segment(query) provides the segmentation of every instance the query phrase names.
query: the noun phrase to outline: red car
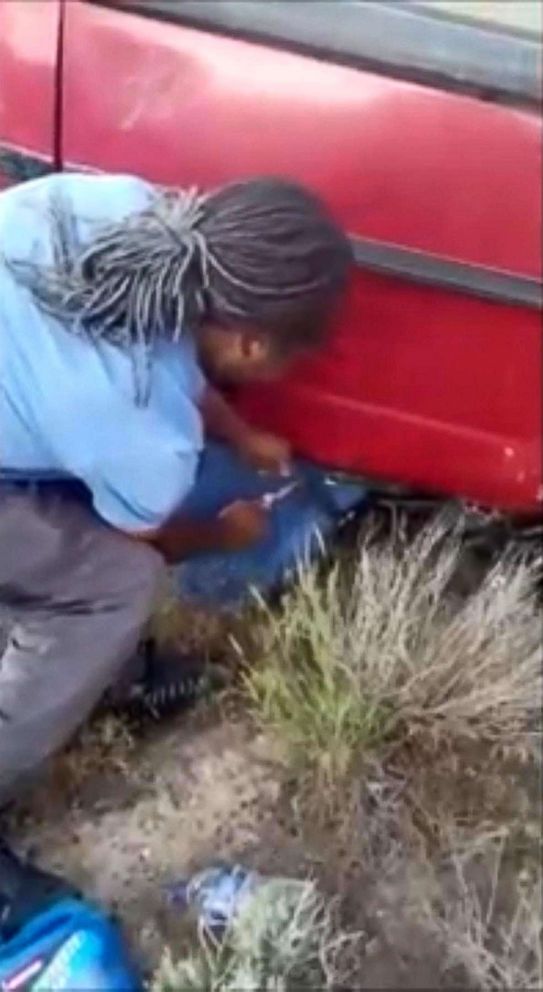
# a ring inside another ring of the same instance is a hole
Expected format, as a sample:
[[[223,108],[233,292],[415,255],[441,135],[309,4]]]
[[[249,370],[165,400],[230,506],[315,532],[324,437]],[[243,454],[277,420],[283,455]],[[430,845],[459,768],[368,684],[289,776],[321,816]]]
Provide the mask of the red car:
[[[167,184],[208,186],[244,175],[274,173],[295,177],[321,193],[352,237],[358,267],[327,353],[303,365],[282,385],[243,391],[238,403],[259,423],[288,436],[301,454],[338,471],[525,514],[541,513],[541,137],[539,40],[532,34],[448,18],[424,7],[382,2],[231,2],[227,0],[11,0],[0,5],[0,183],[15,182],[54,169],[129,171]]]

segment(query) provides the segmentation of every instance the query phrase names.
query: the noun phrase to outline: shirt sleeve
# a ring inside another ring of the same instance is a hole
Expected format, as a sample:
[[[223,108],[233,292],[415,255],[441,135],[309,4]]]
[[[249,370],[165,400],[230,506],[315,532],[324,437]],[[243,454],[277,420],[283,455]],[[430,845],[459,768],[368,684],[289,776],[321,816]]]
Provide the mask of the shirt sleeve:
[[[179,509],[194,484],[198,463],[198,453],[183,453],[140,446],[136,452],[121,452],[113,458],[101,458],[98,470],[85,481],[91,492],[94,507],[99,516],[117,529],[134,533],[159,530]]]
[[[69,407],[77,412],[72,416],[57,417],[55,421],[55,440],[64,465],[69,472],[82,481],[90,492],[94,508],[100,517],[118,529],[132,532],[157,531],[180,509],[194,483],[201,450],[200,420],[191,405],[184,406],[180,396],[176,411],[177,416],[165,418],[153,407],[137,407],[129,395],[125,396],[117,389],[108,389],[104,396],[94,380],[82,383],[77,379],[72,388],[82,385],[80,409],[73,397]]]

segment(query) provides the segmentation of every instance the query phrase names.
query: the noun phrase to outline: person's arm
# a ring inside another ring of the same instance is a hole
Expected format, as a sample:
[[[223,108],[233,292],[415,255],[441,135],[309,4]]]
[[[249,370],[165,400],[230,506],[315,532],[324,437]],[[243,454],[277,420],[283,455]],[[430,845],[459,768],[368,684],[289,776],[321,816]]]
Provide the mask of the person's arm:
[[[90,491],[96,513],[113,528],[154,545],[168,561],[175,562],[202,552],[236,551],[253,543],[264,535],[267,517],[266,509],[258,502],[238,502],[225,509],[214,518],[202,520],[196,505],[193,518],[183,511],[183,506],[195,482],[199,456],[199,433],[194,439],[194,447],[187,450],[187,438],[183,430],[177,431],[176,424],[163,423],[156,415],[153,407],[139,408],[117,393],[108,397],[112,414],[103,420],[104,428],[92,434],[89,426],[90,449],[85,449],[86,460],[92,467],[92,471],[81,477]],[[84,408],[89,415],[94,409],[91,396]],[[79,454],[79,436],[73,459]],[[96,451],[91,447],[94,440],[98,442]]]
[[[206,431],[210,435],[228,442],[244,460],[258,469],[287,475],[290,469],[291,451],[288,442],[273,435],[254,430],[241,418],[217,390],[207,385],[199,405]]]
[[[251,432],[250,428],[231,406],[218,390],[213,387],[206,385],[199,405],[206,432],[211,436],[224,440],[237,449],[241,449],[247,437]]]
[[[241,550],[255,543],[264,536],[267,520],[266,509],[258,502],[238,501],[229,506],[216,517],[205,521],[178,516],[156,531],[131,535],[137,539],[148,541],[162,554],[168,563],[174,564],[190,556],[207,552],[229,552]]]

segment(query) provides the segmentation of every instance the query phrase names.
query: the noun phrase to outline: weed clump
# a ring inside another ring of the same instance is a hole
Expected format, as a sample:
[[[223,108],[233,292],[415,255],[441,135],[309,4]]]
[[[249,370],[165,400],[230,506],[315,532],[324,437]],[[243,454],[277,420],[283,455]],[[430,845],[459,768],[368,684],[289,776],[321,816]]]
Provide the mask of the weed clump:
[[[366,895],[369,918],[379,941],[413,964],[412,947],[419,942],[436,961],[435,987],[477,988],[485,992],[542,987],[541,901],[539,765],[541,750],[541,620],[538,596],[541,563],[508,547],[502,552],[470,595],[463,594],[457,581],[462,559],[462,522],[451,528],[442,514],[410,537],[402,525],[383,536],[369,526],[353,556],[326,569],[301,569],[297,586],[285,595],[279,612],[262,607],[259,653],[244,675],[254,717],[276,743],[295,795],[292,801],[308,842],[317,835],[335,891],[350,892],[352,876]],[[402,933],[412,936],[400,949]]]
[[[247,671],[246,682],[256,719],[274,732],[291,767],[310,774],[322,795],[333,798],[368,759],[387,764],[400,759],[412,770],[443,759],[448,767],[462,762],[471,746],[529,762],[538,752],[541,697],[541,623],[534,588],[538,565],[510,551],[503,553],[471,597],[456,597],[453,582],[462,552],[460,531],[450,532],[441,516],[408,540],[399,529],[380,542],[367,532],[352,562],[335,564],[324,576],[318,569],[301,570],[298,585],[286,594],[278,614],[266,609],[261,630],[260,660]]]
[[[355,950],[358,940],[357,935],[342,933],[335,920],[334,908],[319,893],[314,882],[308,880],[270,879],[252,895],[231,924],[223,940],[217,943],[204,929],[199,933],[199,945],[191,955],[175,960],[169,951],[165,953],[151,986],[152,992],[257,992],[293,992],[301,988],[319,988],[325,990],[336,988],[349,979],[349,957]]]

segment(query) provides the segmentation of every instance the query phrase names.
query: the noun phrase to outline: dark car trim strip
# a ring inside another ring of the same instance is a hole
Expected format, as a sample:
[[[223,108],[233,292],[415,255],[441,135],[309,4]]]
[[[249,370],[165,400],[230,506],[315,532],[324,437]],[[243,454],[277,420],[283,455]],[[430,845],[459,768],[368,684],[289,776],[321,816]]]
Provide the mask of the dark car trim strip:
[[[438,14],[431,10],[389,0],[367,0],[363,3],[352,3],[347,0],[190,0],[122,0],[122,7],[118,0],[88,0],[93,3],[154,18],[286,48],[341,64],[348,64],[386,75],[476,95],[482,98],[538,104],[541,97],[541,62],[540,39],[527,33]]]
[[[476,265],[388,243],[351,236],[351,242],[357,267],[387,276],[391,276],[413,282],[505,304],[522,306],[538,310],[543,308],[543,285],[537,279],[480,265]]]

